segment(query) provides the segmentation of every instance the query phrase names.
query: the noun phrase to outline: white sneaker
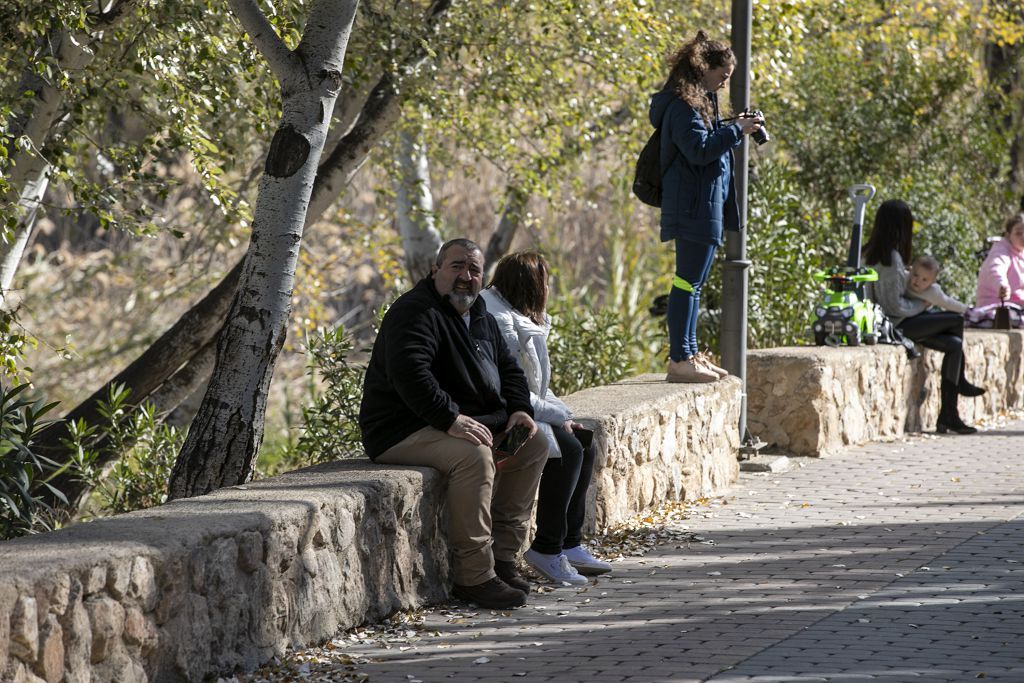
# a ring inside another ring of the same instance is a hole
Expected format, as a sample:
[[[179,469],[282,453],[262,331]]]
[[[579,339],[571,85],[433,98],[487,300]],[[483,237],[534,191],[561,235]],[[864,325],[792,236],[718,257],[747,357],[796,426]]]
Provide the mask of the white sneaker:
[[[544,578],[557,584],[567,584],[575,586],[583,586],[589,583],[588,579],[581,575],[577,571],[569,562],[564,554],[544,554],[528,549],[522,558]]]
[[[585,576],[594,576],[610,572],[613,568],[610,563],[600,560],[593,556],[585,546],[580,545],[575,547],[563,550],[563,554],[571,565],[581,574]]]

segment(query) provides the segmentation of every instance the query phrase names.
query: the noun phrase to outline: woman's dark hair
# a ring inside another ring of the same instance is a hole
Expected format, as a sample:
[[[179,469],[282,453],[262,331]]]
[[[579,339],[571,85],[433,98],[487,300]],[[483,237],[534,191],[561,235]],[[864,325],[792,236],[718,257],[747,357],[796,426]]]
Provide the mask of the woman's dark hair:
[[[902,200],[892,199],[883,203],[876,212],[873,231],[864,248],[864,260],[867,265],[881,264],[885,266],[892,266],[891,252],[897,251],[905,264],[911,263],[912,255],[912,232],[914,219],[910,207]]]
[[[540,253],[527,251],[506,255],[497,264],[491,281],[488,287],[497,289],[504,298],[514,309],[530,318],[535,324],[543,324],[548,289],[547,282],[549,269],[545,259]]]
[[[670,89],[702,116],[706,124],[710,125],[713,113],[703,80],[707,72],[726,65],[735,66],[736,60],[731,48],[722,42],[710,40],[704,31],[698,31],[695,37],[686,43],[670,56],[669,61],[670,72],[663,89]]]

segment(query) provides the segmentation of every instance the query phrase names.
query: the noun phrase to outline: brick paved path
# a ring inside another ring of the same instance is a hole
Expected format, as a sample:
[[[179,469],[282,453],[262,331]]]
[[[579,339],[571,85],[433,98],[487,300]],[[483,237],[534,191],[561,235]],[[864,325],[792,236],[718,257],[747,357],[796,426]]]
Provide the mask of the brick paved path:
[[[565,588],[531,596],[531,604],[506,616],[481,610],[463,617],[435,609],[427,617],[426,630],[438,635],[412,639],[406,647],[356,646],[348,649],[372,682],[513,681],[661,682],[692,681],[962,681],[980,679],[1024,682],[1024,422],[1015,422],[968,437],[921,437],[908,442],[869,445],[823,460],[804,459],[786,474],[743,475],[726,500],[683,522],[704,541],[663,545],[644,557],[616,562],[616,572],[584,589]]]

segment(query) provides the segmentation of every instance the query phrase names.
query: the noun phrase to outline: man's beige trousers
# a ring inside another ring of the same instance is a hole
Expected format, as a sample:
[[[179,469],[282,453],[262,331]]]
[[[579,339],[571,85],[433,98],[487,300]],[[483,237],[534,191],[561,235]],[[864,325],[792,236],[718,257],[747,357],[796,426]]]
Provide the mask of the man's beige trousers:
[[[432,427],[424,427],[375,458],[375,463],[433,467],[448,478],[447,500],[449,517],[448,538],[454,557],[454,579],[456,584],[468,586],[478,585],[494,577],[494,560],[515,561],[526,542],[531,524],[530,518],[541,474],[547,459],[548,443],[540,430],[525,443],[516,454],[507,460],[500,471],[496,470],[490,448],[451,436]]]

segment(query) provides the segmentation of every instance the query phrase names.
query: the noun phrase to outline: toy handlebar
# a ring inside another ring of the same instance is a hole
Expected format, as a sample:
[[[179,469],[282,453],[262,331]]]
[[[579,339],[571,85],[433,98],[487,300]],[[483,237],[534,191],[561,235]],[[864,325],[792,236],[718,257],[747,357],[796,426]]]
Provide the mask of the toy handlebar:
[[[873,268],[865,267],[855,270],[845,270],[835,267],[824,270],[820,270],[812,273],[812,277],[816,279],[823,280],[835,279],[852,282],[872,282],[878,280],[878,274]]]

